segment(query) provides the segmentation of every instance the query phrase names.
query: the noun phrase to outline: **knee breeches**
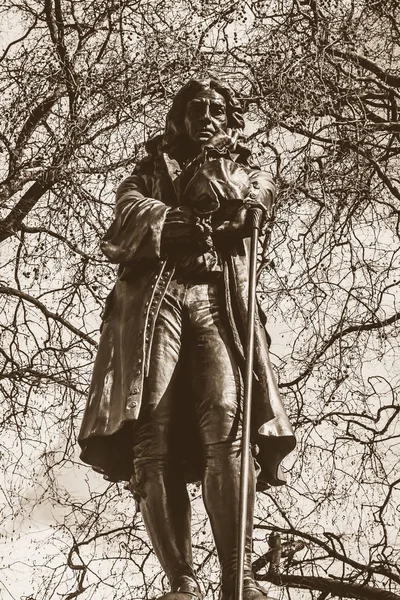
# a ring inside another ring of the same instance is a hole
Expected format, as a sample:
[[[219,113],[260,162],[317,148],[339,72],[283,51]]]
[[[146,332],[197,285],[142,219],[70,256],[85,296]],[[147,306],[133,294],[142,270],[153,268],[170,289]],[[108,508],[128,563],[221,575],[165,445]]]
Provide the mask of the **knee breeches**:
[[[195,283],[173,280],[163,300],[156,323],[150,360],[150,370],[145,385],[142,411],[134,432],[134,459],[166,460],[170,453],[173,418],[177,410],[186,403],[191,403],[201,440],[204,446],[237,439],[240,432],[240,412],[241,380],[225,312],[222,308],[220,282]],[[179,381],[182,376],[191,384],[183,393]],[[189,372],[183,373],[180,367],[182,361]]]

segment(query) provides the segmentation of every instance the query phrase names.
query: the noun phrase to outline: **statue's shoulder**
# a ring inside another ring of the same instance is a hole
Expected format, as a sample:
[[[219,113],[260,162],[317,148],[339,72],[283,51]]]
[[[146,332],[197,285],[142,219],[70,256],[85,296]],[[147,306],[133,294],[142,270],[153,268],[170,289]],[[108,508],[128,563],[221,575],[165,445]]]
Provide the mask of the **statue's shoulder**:
[[[271,180],[274,179],[271,173],[264,170],[260,165],[257,159],[246,146],[240,145],[240,147],[238,143],[238,151],[239,153],[235,161],[239,163],[246,169],[246,171],[254,176],[266,177]]]
[[[139,161],[136,165],[133,172],[135,174],[145,176],[149,176],[153,174],[154,170],[154,157],[151,155],[147,155]]]
[[[251,151],[245,144],[238,142],[235,151],[236,154],[235,161],[245,167],[253,168]]]
[[[159,147],[162,142],[162,138],[161,134],[147,140],[145,145],[145,149],[147,153],[135,166],[134,173],[145,176],[150,176],[154,173],[156,161],[157,156]]]

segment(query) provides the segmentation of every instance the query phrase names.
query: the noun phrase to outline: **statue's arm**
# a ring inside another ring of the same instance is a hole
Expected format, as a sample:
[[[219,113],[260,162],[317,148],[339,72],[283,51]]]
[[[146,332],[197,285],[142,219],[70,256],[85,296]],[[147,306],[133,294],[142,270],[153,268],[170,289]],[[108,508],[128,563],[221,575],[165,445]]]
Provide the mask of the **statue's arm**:
[[[123,181],[117,191],[114,219],[102,241],[101,246],[103,252],[113,263],[127,263],[137,258],[155,258],[160,257],[161,249],[161,237],[166,215],[169,209],[163,202],[151,197],[150,190],[145,176],[140,173],[139,169],[136,169],[133,174]]]

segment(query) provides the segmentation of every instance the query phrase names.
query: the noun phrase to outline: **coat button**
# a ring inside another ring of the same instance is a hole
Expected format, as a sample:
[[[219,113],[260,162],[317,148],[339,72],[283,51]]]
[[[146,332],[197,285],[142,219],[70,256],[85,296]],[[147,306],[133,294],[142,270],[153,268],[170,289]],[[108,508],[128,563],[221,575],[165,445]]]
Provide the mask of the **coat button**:
[[[130,402],[127,404],[127,408],[129,409],[133,409],[136,408],[137,404],[137,402]]]

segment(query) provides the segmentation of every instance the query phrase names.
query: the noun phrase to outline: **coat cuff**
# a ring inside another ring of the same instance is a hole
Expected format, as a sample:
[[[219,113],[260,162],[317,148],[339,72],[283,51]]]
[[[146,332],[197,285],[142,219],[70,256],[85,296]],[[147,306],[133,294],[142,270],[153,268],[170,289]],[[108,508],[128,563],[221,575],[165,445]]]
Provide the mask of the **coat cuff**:
[[[101,250],[112,263],[127,263],[138,258],[160,258],[161,252],[161,235],[168,207],[160,201],[150,198],[142,198],[131,204],[127,204],[119,211],[101,243]]]

